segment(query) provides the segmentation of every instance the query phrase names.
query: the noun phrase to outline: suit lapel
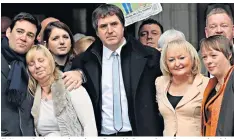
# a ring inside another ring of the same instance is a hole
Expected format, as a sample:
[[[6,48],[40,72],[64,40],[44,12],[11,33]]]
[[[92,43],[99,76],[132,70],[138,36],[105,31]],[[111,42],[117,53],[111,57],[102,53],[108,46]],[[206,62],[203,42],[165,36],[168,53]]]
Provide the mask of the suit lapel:
[[[102,53],[103,49],[102,45],[99,40],[97,40],[85,51],[89,51],[84,57],[83,61],[84,63],[84,69],[87,71],[90,78],[94,87],[96,94],[96,98],[95,102],[99,102],[101,88],[101,84],[102,66],[101,68],[102,62]]]
[[[194,85],[192,85],[192,86],[185,94],[181,100],[182,101],[179,101],[178,105],[175,107],[178,108],[184,105],[189,102],[191,101],[189,100],[191,100],[199,94],[200,92],[196,86]]]
[[[158,99],[161,99],[164,104],[166,106],[172,111],[175,112],[175,111],[168,99],[167,96],[168,89],[170,84],[170,77],[169,76],[165,76],[164,84],[161,85],[163,86],[159,87],[163,89],[161,90],[163,94],[162,96],[163,97]]]
[[[85,69],[86,69],[91,80],[94,86],[95,91],[97,94],[96,93],[97,98],[96,101],[100,100],[99,99],[100,85],[101,85],[100,74],[101,74],[98,68],[98,64],[97,66],[98,63],[94,63],[94,61],[87,61],[89,62],[85,63]]]
[[[216,78],[211,78],[209,81],[207,86],[204,92],[203,98],[202,101],[202,105],[201,109],[202,115],[201,114],[202,118],[201,117],[203,124],[202,122],[203,126],[201,127],[202,129],[202,135],[206,134],[205,133],[205,128],[204,124],[205,125],[207,121],[205,117],[206,117],[206,112],[205,112],[207,109],[209,105],[207,105],[209,104],[205,102],[207,101],[209,95],[217,83],[218,82]]]
[[[130,57],[129,52],[128,54],[124,54],[128,52],[127,51],[121,51],[124,53],[121,53],[121,63],[122,73],[123,81],[126,93],[126,94],[129,101],[131,97],[131,88],[130,84],[131,86],[130,77],[130,59],[131,55]]]
[[[141,55],[140,54],[135,52],[134,50],[131,55],[131,64],[130,68],[131,66],[130,72],[131,70],[131,77],[132,91],[134,93],[133,95],[135,98],[135,93],[136,93],[139,81],[142,73],[145,67],[147,60],[147,58],[145,58]]]
[[[6,79],[7,79],[9,72],[10,69],[8,64],[4,56],[1,54],[1,69],[2,75],[4,75]]]
[[[189,102],[200,93],[199,87],[202,83],[202,77],[203,79],[202,75],[197,75],[195,78],[193,83],[190,89],[188,90],[187,91],[181,100],[176,107],[177,108],[182,106]]]

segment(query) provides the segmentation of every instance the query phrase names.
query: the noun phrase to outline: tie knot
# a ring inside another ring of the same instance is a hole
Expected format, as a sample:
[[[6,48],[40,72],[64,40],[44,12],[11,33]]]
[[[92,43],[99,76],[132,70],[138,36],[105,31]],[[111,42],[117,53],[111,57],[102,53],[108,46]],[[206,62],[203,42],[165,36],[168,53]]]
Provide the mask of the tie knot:
[[[118,56],[118,53],[114,51],[112,54],[112,56]]]

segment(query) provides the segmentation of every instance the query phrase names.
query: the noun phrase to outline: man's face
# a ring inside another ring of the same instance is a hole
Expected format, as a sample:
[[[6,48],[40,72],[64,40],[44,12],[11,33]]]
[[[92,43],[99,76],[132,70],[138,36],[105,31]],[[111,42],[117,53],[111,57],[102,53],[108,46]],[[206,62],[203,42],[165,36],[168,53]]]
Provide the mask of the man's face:
[[[233,43],[234,30],[233,23],[228,15],[224,13],[220,13],[222,14],[214,14],[208,17],[207,20],[207,24],[205,29],[205,33],[207,38],[214,35],[222,35],[226,37]]]
[[[150,46],[156,48],[158,48],[158,40],[161,34],[161,32],[160,27],[156,24],[147,24],[145,25],[141,28],[139,38],[140,42],[144,45]]]
[[[42,43],[43,39],[43,36],[44,30],[48,24],[52,22],[58,21],[60,20],[51,17],[44,19],[41,23],[41,28],[40,32],[37,37],[38,42]]]
[[[109,15],[103,18],[98,19],[98,24],[97,35],[100,39],[102,41],[103,45],[109,48],[110,49],[114,48],[118,48],[123,42],[124,38],[124,28],[119,19],[116,15]]]
[[[21,54],[25,54],[31,47],[34,43],[35,38],[37,30],[36,26],[33,24],[25,20],[20,20],[15,23],[15,25],[12,30],[9,28],[7,29],[6,36],[7,36],[9,40],[9,44],[10,48],[16,52],[17,53]]]

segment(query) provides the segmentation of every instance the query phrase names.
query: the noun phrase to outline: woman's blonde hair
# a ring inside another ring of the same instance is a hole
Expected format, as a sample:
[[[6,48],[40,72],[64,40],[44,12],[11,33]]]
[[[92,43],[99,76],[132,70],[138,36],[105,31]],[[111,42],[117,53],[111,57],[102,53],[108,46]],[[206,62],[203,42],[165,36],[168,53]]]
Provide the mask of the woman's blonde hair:
[[[169,70],[166,62],[168,60],[166,59],[168,48],[174,47],[181,48],[182,48],[186,50],[186,52],[188,52],[191,57],[191,59],[193,64],[191,72],[191,74],[195,76],[196,75],[200,73],[201,72],[201,68],[200,61],[198,54],[195,48],[188,42],[184,40],[175,40],[168,43],[168,44],[164,46],[161,53],[160,64],[160,68],[163,74],[163,75],[167,76],[171,76],[171,74]]]
[[[95,41],[95,38],[91,36],[87,36],[83,37],[75,43],[74,50],[76,54],[77,55],[78,55],[86,51],[91,44]]]
[[[59,78],[59,72],[58,68],[56,68],[55,62],[53,57],[49,50],[44,46],[42,45],[33,45],[27,53],[26,55],[27,69],[29,76],[28,90],[33,96],[35,93],[38,82],[36,80],[31,74],[28,69],[28,63],[33,60],[34,56],[36,55],[38,51],[42,52],[45,56],[46,57],[47,57],[50,63],[52,72],[53,74],[53,78],[56,80],[60,79]]]

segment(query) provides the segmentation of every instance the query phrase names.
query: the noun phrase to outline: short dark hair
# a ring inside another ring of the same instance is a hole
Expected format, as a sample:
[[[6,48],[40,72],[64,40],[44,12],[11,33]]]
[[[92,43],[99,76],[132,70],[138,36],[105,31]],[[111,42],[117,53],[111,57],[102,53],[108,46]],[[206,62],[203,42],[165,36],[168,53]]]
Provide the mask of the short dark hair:
[[[71,51],[73,51],[74,43],[75,43],[74,40],[73,35],[69,27],[64,23],[60,21],[56,21],[54,22],[50,22],[45,28],[43,34],[43,41],[46,41],[47,45],[48,45],[49,38],[53,29],[56,28],[62,29],[66,31],[68,33],[71,40]]]
[[[144,25],[153,24],[155,24],[159,26],[160,27],[161,35],[164,31],[163,26],[157,21],[153,19],[149,18],[149,19],[144,20],[140,26],[138,32],[138,36],[140,36],[140,31]]]
[[[39,33],[41,29],[41,27],[40,23],[36,17],[35,17],[31,14],[24,12],[22,12],[18,14],[13,18],[11,25],[10,26],[11,31],[13,29],[17,21],[24,20],[25,20],[35,25],[37,29],[36,35],[35,38],[35,42],[37,37],[37,36]]]
[[[101,5],[93,11],[92,16],[92,25],[96,32],[98,28],[98,19],[103,18],[104,18],[108,15],[116,15],[119,19],[123,26],[124,28],[125,22],[124,15],[120,8],[114,5],[110,4],[105,4]]]
[[[205,21],[207,17],[209,14],[217,14],[215,13],[220,12],[222,11],[216,11],[216,12],[213,10],[222,9],[223,9],[226,14],[231,18],[231,19],[233,23],[233,14],[231,6],[228,4],[224,4],[226,3],[222,4],[218,3],[219,4],[215,3],[216,4],[209,4],[206,9],[205,12],[206,13],[205,16]],[[214,13],[211,13],[212,12]]]

